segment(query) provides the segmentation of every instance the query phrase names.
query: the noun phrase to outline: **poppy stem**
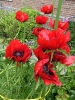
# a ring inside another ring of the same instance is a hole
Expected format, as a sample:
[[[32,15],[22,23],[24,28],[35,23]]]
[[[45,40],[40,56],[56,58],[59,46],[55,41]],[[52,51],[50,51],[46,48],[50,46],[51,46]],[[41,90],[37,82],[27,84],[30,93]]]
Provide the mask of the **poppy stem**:
[[[48,90],[45,95],[46,97],[50,91],[52,87],[52,86],[51,84]]]
[[[16,92],[19,97],[21,96],[21,92],[20,94],[22,85],[23,79],[23,64],[21,62],[19,67],[17,67],[17,73],[16,77],[18,74],[18,79],[16,81],[18,82],[16,83],[15,84],[19,83],[18,84],[19,86]]]
[[[8,67],[7,65],[6,72],[7,84],[9,87],[9,72]]]
[[[60,14],[62,3],[63,0],[59,0],[58,5],[57,11],[55,24],[54,29],[56,30],[58,26],[58,22],[59,20]]]
[[[53,6],[52,17],[54,20],[54,9],[56,0],[53,0]]]
[[[37,90],[40,84],[40,80],[38,80],[37,84],[33,83],[32,88],[29,94],[28,94],[28,96],[27,96],[26,100],[30,97],[34,95],[35,91]],[[39,98],[37,98],[36,100],[39,100],[39,99],[41,96],[39,96]],[[35,100],[35,99],[34,100]]]
[[[21,29],[19,26],[17,34],[15,35],[14,39],[16,39],[20,32],[20,28]]]
[[[51,54],[50,62],[52,62],[53,57],[54,53],[54,49]]]
[[[24,7],[26,10],[27,6],[27,0],[24,0]]]
[[[0,96],[3,100],[8,100],[10,99],[5,97],[1,95]]]
[[[51,89],[52,85],[48,86],[44,85],[41,91],[40,97],[44,98],[42,99],[45,100],[43,99],[47,96]]]
[[[22,83],[23,79],[23,63],[19,64],[21,65],[20,68],[20,85]]]
[[[26,36],[26,31],[25,26],[26,26],[24,22],[24,28],[23,39],[23,43],[24,43]]]
[[[24,24],[24,28],[23,39],[23,44],[26,38],[26,23],[25,25],[26,21]],[[24,8],[26,11],[27,5],[27,0],[24,0]]]

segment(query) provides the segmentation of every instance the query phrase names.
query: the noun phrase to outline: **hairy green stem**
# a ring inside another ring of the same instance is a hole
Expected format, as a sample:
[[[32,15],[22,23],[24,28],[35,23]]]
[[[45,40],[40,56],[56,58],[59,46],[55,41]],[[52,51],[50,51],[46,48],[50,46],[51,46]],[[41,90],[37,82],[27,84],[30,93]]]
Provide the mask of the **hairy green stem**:
[[[51,84],[48,90],[45,95],[46,97],[50,91],[52,87],[52,86]]]
[[[51,62],[52,62],[53,57],[54,53],[54,49],[51,53],[50,63]]]
[[[54,9],[56,0],[53,0],[53,6],[52,17],[54,20]]]
[[[56,30],[58,26],[58,22],[59,20],[60,14],[62,3],[63,0],[59,0],[58,5],[56,17],[56,20],[54,28]]]

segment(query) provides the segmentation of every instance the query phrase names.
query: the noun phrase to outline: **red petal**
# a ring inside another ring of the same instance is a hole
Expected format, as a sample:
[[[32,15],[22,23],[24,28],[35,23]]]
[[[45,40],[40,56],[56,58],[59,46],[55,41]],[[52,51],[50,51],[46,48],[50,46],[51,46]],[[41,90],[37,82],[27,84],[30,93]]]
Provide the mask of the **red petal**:
[[[70,41],[70,32],[68,30],[65,35],[66,39],[66,42]]]
[[[50,5],[44,5],[43,8],[42,6],[40,10],[42,10],[40,11],[46,14],[52,13],[53,9],[53,5],[52,4]]]
[[[62,86],[62,83],[58,80],[53,82],[53,80],[43,79],[43,80],[46,85],[55,84],[57,86]]]
[[[44,59],[39,61],[35,64],[34,71],[36,75],[40,70],[41,68],[42,70],[42,66],[50,60],[48,59]]]
[[[69,66],[75,62],[75,56],[70,56],[66,58],[61,61],[59,61],[67,66]]]
[[[54,28],[54,22],[51,17],[50,20],[49,24],[51,28]]]

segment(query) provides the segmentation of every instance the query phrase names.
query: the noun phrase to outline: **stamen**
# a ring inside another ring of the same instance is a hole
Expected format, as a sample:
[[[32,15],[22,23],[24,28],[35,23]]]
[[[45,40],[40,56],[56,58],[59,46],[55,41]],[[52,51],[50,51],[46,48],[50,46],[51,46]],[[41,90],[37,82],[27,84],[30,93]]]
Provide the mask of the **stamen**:
[[[53,76],[54,75],[53,72],[50,71],[47,65],[44,65],[43,68],[43,72],[48,75],[52,75]]]
[[[23,57],[24,53],[23,51],[15,51],[13,54],[14,56],[19,57]]]

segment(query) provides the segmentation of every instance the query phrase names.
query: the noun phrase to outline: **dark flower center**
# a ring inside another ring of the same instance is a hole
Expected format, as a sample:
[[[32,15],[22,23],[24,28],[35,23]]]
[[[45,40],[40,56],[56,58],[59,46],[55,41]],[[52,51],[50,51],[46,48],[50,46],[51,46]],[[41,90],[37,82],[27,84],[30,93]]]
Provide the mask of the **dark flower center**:
[[[52,75],[53,76],[54,75],[52,71],[50,71],[47,65],[44,65],[43,68],[43,72],[48,75]]]
[[[23,51],[15,51],[13,55],[17,57],[23,57],[24,53]]]
[[[54,54],[57,54],[62,55],[62,53],[60,52],[54,52]]]

